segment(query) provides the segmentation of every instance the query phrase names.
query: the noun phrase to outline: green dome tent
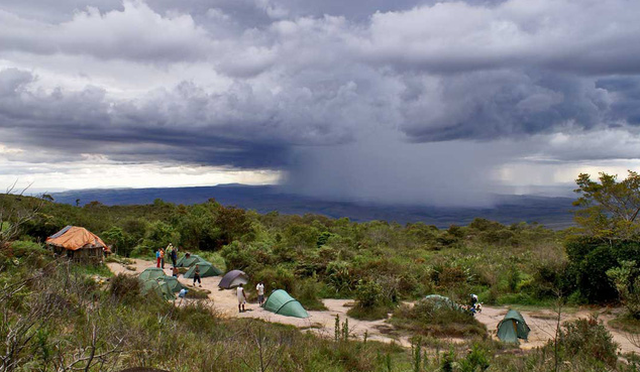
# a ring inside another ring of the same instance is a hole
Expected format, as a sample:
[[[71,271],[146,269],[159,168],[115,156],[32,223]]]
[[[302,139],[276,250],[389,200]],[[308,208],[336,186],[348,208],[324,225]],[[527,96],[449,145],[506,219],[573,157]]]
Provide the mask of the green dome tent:
[[[518,311],[510,309],[501,322],[497,325],[497,336],[501,341],[511,343],[519,343],[518,339],[522,339],[527,340],[530,329],[521,314]]]
[[[167,285],[172,292],[175,293],[179,292],[181,289],[186,288],[185,286],[178,281],[176,277],[170,276],[165,276],[165,277],[156,280],[163,280]]]
[[[152,279],[156,279],[165,277],[165,273],[162,269],[154,267],[153,267],[145,269],[139,276],[139,280],[146,281]]]
[[[158,268],[147,268],[139,275],[139,279],[143,284],[147,281],[153,280],[162,281],[168,286],[169,290],[173,293],[178,292],[183,288],[185,288],[175,277],[171,276],[167,276],[162,269]]]
[[[218,269],[208,262],[198,262],[197,264],[200,270],[200,276],[202,277],[217,276],[222,274],[222,271]],[[193,278],[195,274],[195,269],[196,263],[184,274],[184,278]]]
[[[143,281],[141,286],[143,295],[145,295],[149,293],[154,292],[161,298],[165,300],[174,300],[175,296],[167,284],[163,279],[148,279],[150,280]]]
[[[206,260],[197,255],[190,255],[188,259],[185,254],[177,261],[176,266],[179,267],[190,267],[196,263],[200,263],[200,262],[204,263],[208,262]]]
[[[309,315],[299,302],[290,296],[286,291],[280,289],[271,293],[264,304],[264,309],[281,315],[302,318],[307,318]]]

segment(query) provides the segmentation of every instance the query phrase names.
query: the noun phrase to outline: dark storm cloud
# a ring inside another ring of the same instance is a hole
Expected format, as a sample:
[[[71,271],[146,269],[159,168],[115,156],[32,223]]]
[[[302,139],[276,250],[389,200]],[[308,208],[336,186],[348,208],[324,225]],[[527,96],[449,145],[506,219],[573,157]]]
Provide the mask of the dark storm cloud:
[[[118,160],[154,160],[158,159],[191,162],[252,168],[276,168],[284,164],[286,153],[285,146],[277,141],[270,142],[268,137],[251,139],[252,135],[241,129],[234,133],[231,126],[243,124],[230,120],[213,123],[219,127],[214,128],[204,125],[191,127],[187,124],[208,119],[189,116],[189,111],[199,112],[203,101],[178,102],[179,96],[187,94],[184,85],[171,92],[165,92],[162,99],[152,100],[139,105],[129,103],[117,104],[106,99],[104,89],[89,87],[79,92],[68,93],[58,90],[51,93],[25,91],[25,85],[35,80],[30,73],[14,69],[0,70],[0,128],[5,129],[4,140],[34,147],[48,148],[62,152],[107,154]]]
[[[459,139],[474,139],[487,140],[508,137],[518,137],[578,128],[591,129],[596,127],[617,126],[617,122],[607,121],[607,116],[610,111],[610,94],[607,90],[596,87],[592,80],[543,72],[497,71],[487,71],[453,76],[442,82],[440,90],[440,101],[435,106],[428,95],[424,100],[419,93],[414,93],[413,102],[407,101],[402,129],[416,142],[440,141]]]
[[[19,148],[43,148],[63,154],[101,154],[117,160],[157,159],[245,168],[281,169],[291,171],[291,183],[321,188],[329,172],[327,162],[340,164],[340,156],[352,158],[338,173],[343,180],[332,185],[348,194],[349,184],[374,179],[377,170],[353,150],[366,154],[387,145],[378,133],[392,134],[399,153],[377,164],[409,185],[413,177],[421,183],[429,179],[427,173],[414,177],[425,161],[446,149],[435,142],[453,141],[457,152],[475,157],[461,149],[460,141],[524,140],[559,134],[591,141],[591,133],[606,132],[610,148],[640,123],[640,21],[640,3],[626,0],[591,1],[551,0],[466,1],[362,0],[355,1],[229,0],[176,2],[167,0],[148,1],[64,0],[55,3],[7,0],[0,8],[0,66],[17,66],[0,70],[0,143]],[[580,151],[557,137],[557,144],[525,151],[547,151],[560,159],[573,159]],[[488,172],[500,157],[480,146],[486,161],[464,167],[469,173]],[[587,156],[625,158],[628,153],[601,148]],[[149,72],[135,81],[141,86],[127,85],[127,70]],[[315,166],[326,170],[313,177],[301,170]],[[369,193],[375,195],[392,186],[378,183]],[[118,71],[109,73],[108,63],[118,64]],[[406,172],[394,168],[397,161],[405,165]],[[410,200],[419,194],[404,189]],[[415,151],[431,144],[431,151]],[[633,140],[620,148],[632,148]],[[446,163],[436,171],[445,173]]]
[[[156,158],[188,162],[199,162],[215,165],[229,165],[245,168],[279,168],[287,162],[287,148],[296,143],[309,144],[339,143],[349,141],[348,134],[340,129],[331,130],[326,123],[331,121],[330,116],[339,119],[341,102],[334,102],[335,97],[296,96],[299,92],[292,91],[278,96],[259,95],[250,86],[236,84],[222,94],[209,94],[192,83],[184,82],[170,90],[157,90],[137,101],[116,101],[106,98],[104,90],[90,86],[76,93],[57,90],[49,93],[40,90],[33,92],[25,88],[36,79],[32,74],[18,69],[0,70],[0,128],[7,130],[4,141],[77,153],[98,153],[110,155],[115,159],[130,160],[140,157],[152,160]],[[325,118],[307,116],[305,109],[314,109],[308,105],[322,105],[335,110],[324,114]],[[305,122],[305,131],[295,131],[298,120]],[[281,111],[273,108],[274,100],[287,109]]]
[[[605,90],[618,98],[612,103],[611,116],[616,119],[622,120],[634,126],[640,126],[640,77],[619,76],[615,76],[601,79],[597,81],[597,86],[601,89]]]

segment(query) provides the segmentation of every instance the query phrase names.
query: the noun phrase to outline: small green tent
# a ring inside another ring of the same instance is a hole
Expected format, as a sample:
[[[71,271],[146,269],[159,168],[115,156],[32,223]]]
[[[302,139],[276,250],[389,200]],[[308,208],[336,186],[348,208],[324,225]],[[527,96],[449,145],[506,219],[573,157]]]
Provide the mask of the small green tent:
[[[155,279],[162,278],[165,276],[165,272],[160,268],[152,267],[146,269],[139,275],[139,279],[142,281],[146,281],[151,279]]]
[[[497,336],[501,341],[511,343],[519,343],[518,339],[522,339],[527,340],[530,329],[521,314],[517,310],[510,309],[497,327]]]
[[[208,262],[206,260],[197,255],[191,255],[187,258],[186,254],[177,261],[176,266],[179,267],[190,267],[196,263],[204,262]]]
[[[179,292],[181,289],[186,288],[183,284],[178,281],[176,277],[170,276],[166,276],[164,277],[156,280],[161,280],[165,281],[170,290],[175,293]]]
[[[293,298],[285,291],[281,289],[279,289],[271,293],[264,304],[264,309],[281,315],[302,318],[307,318],[309,315],[299,302]]]
[[[218,269],[209,262],[198,262],[197,264],[200,270],[200,276],[202,277],[217,276],[222,274],[222,271]],[[184,278],[193,278],[195,274],[195,268],[196,264],[192,265],[184,275]]]
[[[461,306],[457,304],[452,300],[448,297],[443,296],[435,294],[431,295],[428,295],[422,300],[428,303],[432,304],[433,308],[435,309],[443,307],[448,307],[455,310],[463,310]]]
[[[156,293],[160,298],[167,300],[171,300],[175,299],[175,296],[167,284],[163,279],[150,279],[142,282],[142,293],[145,294],[151,293],[152,291]]]

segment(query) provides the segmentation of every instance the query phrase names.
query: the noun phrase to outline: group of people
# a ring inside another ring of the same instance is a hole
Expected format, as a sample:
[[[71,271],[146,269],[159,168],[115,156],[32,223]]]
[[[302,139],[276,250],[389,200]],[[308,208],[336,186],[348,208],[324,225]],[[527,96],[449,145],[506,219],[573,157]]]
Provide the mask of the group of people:
[[[164,262],[165,254],[168,254],[172,262],[172,273],[174,277],[178,277],[177,256],[178,248],[174,247],[170,242],[166,248],[167,249],[159,248],[156,252],[157,267],[164,269]],[[236,289],[236,293],[238,301],[238,306],[239,312],[245,312],[246,299],[247,297],[242,284],[240,284]],[[256,292],[258,296],[258,303],[261,307],[264,302],[264,297],[265,289],[264,284],[261,280],[256,286]],[[195,287],[197,282],[200,288],[202,284],[200,273],[200,266],[196,263],[194,268],[193,285]],[[181,290],[180,297],[183,298],[186,294],[186,290],[183,290],[184,294]],[[187,258],[189,258],[189,253],[187,253]]]
[[[173,246],[170,242],[165,249],[161,248],[156,251],[156,258],[157,262],[156,267],[164,270],[165,266],[165,255],[169,255],[172,265],[172,276],[178,278],[179,272],[177,265],[177,255],[179,249]],[[199,283],[201,288],[200,267],[196,265],[194,277],[194,287],[197,281]],[[187,259],[189,255],[187,252]]]
[[[240,283],[236,289],[236,293],[238,302],[238,308],[240,313],[244,312],[246,311],[245,306],[247,301],[246,300],[247,297],[242,283]],[[261,307],[264,303],[264,299],[265,287],[263,281],[260,281],[256,286],[256,291],[258,298],[258,303]]]
[[[165,251],[167,255],[168,254],[171,259],[173,268],[176,268],[177,262],[177,253],[178,249],[174,247],[170,242],[166,248],[166,250],[161,248],[156,251],[157,268],[161,268],[164,269],[165,263]]]

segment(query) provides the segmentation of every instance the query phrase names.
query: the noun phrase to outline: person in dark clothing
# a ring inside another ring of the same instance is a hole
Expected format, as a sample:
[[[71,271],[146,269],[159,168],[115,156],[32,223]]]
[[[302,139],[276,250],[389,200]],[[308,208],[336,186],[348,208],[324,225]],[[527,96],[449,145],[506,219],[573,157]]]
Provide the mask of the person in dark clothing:
[[[171,251],[170,255],[172,262],[173,266],[176,267],[177,265],[177,255],[176,248],[173,248]]]
[[[198,282],[200,287],[202,287],[201,283],[200,270],[199,265],[197,264],[195,265],[194,274],[194,280],[193,284],[194,286],[196,285],[196,281]]]

